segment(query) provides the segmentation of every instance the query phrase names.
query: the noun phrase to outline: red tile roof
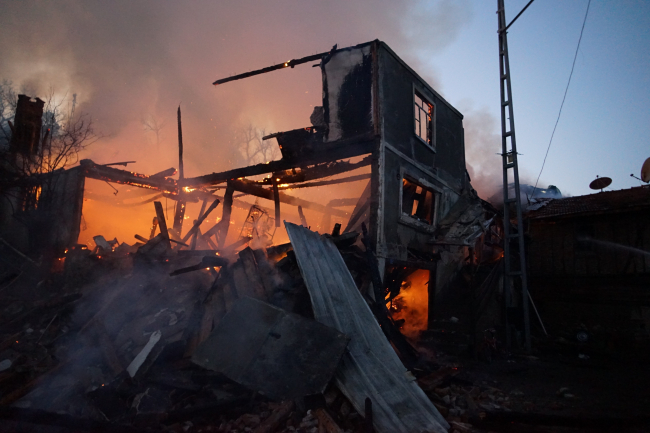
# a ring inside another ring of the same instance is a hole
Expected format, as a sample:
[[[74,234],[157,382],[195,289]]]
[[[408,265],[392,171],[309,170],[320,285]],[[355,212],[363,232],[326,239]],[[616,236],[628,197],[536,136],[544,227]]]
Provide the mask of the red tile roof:
[[[650,207],[650,186],[642,186],[629,189],[601,192],[582,196],[570,197],[559,199],[552,199],[543,207],[527,212],[526,217],[530,219],[538,219],[583,214],[616,212],[632,210],[645,207]]]

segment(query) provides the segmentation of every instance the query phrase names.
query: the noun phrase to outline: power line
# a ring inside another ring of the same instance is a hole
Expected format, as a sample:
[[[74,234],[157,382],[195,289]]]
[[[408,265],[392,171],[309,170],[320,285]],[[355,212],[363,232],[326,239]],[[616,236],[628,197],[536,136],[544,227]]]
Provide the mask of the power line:
[[[574,57],[572,66],[570,74],[561,105],[559,111],[557,119],[555,123],[547,149],[540,172],[537,179],[531,195],[531,199],[533,197],[545,165],[546,160],[557,128],[565,101],[571,81],[572,76],[574,71],[575,65],[581,42],[590,6],[591,0],[589,0],[588,3],[586,13],[583,21],[579,39]]]

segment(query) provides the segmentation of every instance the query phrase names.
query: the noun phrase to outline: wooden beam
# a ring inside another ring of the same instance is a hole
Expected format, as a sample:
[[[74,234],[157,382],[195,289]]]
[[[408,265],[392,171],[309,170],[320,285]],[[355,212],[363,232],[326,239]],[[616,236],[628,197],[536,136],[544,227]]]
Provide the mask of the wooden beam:
[[[206,212],[200,215],[198,220],[194,224],[193,226],[188,232],[182,239],[183,242],[185,242],[194,234],[195,234],[201,224],[218,205],[221,201],[219,199],[215,199]]]
[[[369,172],[368,174],[364,174],[346,177],[342,178],[323,181],[305,183],[297,184],[293,184],[286,186],[281,186],[278,188],[282,190],[287,189],[293,189],[326,186],[337,184],[353,182],[368,179],[370,179],[371,175]],[[363,161],[363,165],[355,165],[355,167],[349,170],[353,170],[362,166],[371,164],[369,160],[366,162],[365,158]],[[280,183],[281,184],[289,182],[283,182],[282,177]]]
[[[197,239],[197,235],[198,231],[196,231],[192,237],[190,244],[190,249],[195,251]],[[205,209],[207,205],[208,200],[204,199],[202,202],[201,208],[199,214],[199,218],[205,211]],[[194,220],[194,224],[196,224],[198,220]]]
[[[224,196],[224,206],[222,216],[221,225],[219,230],[218,241],[218,247],[223,248],[225,244],[229,228],[233,202],[233,194],[235,190],[233,183],[229,180]]]
[[[280,211],[280,198],[279,194],[278,185],[276,180],[274,177],[273,182],[273,196],[275,211],[275,227],[280,227],[281,212]]]
[[[288,170],[281,172],[275,172],[272,177],[263,179],[256,183],[270,186],[273,178],[279,179],[278,184],[289,184],[300,183],[324,178],[355,170],[371,164],[371,157],[367,156],[361,160],[356,162],[350,162],[346,160],[324,162],[319,164],[307,167],[301,167],[300,171]],[[347,178],[342,179],[338,179],[323,181],[323,185],[348,182]],[[359,177],[355,176],[351,177],[350,181],[360,180],[364,178],[369,178],[369,173]],[[319,186],[317,182],[313,184],[307,184],[303,187]],[[286,188],[291,188],[295,186],[289,186]]]
[[[290,67],[291,69],[297,65],[322,59],[322,57],[334,51],[330,51],[309,56],[298,59],[293,59],[286,62],[256,70],[221,79],[214,81],[213,85],[218,85],[233,81],[242,79]]]
[[[179,199],[177,202],[173,226],[174,230],[179,234],[181,234],[183,225],[186,206],[186,201],[184,198],[184,192],[182,188],[178,188]],[[178,137],[179,159],[179,184],[184,178],[183,153],[182,131],[181,114],[180,104],[177,111]]]
[[[168,230],[163,209],[161,202],[155,200],[154,204],[158,220],[158,224],[160,228],[160,232],[167,241],[167,247],[171,247],[169,239],[170,239]]]
[[[148,188],[164,192],[168,192],[175,193],[177,189],[176,180],[165,178],[156,178],[146,175],[96,164],[91,160],[85,159],[80,162],[81,171],[85,177],[114,183],[123,184],[144,188]]]
[[[302,206],[298,205],[298,213],[301,221],[301,225],[304,227],[308,228],[307,222],[303,211]]]
[[[323,205],[298,198],[279,192],[278,195],[280,202],[295,206],[299,205],[306,209],[311,209],[323,213],[330,213],[337,216],[345,218],[349,217],[349,213],[344,211],[328,207]],[[270,200],[274,200],[274,195],[272,190],[263,188],[253,183],[240,180],[232,180],[230,182],[237,191],[243,192],[251,195]]]
[[[198,187],[213,184],[221,183],[230,179],[237,179],[257,175],[264,174],[301,167],[353,157],[373,152],[378,144],[378,140],[374,136],[364,135],[364,136],[348,140],[343,140],[332,144],[324,143],[319,151],[311,156],[299,159],[283,159],[255,165],[197,177],[185,179],[181,182],[181,186]]]

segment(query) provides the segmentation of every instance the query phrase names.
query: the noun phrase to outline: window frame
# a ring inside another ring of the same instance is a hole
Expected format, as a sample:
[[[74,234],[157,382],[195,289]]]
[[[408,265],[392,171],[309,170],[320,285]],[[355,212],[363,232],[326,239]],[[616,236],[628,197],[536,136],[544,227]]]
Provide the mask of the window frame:
[[[429,149],[435,152],[436,150],[435,128],[436,124],[435,120],[437,111],[436,105],[430,98],[425,96],[425,92],[413,82],[412,91],[412,97],[413,133],[419,141],[426,145]],[[432,110],[431,117],[428,125],[430,134],[431,134],[430,142],[428,142],[421,137],[416,130],[416,126],[418,121],[417,119],[418,108],[416,108],[416,96],[425,103],[429,104]]]
[[[438,221],[438,213],[443,191],[442,189],[436,186],[402,167],[400,171],[399,204],[399,221],[404,224],[422,231],[433,233],[436,229]],[[411,210],[405,212],[403,208],[403,203],[404,179],[417,184],[422,187],[431,190],[433,195],[432,212],[431,218],[432,220],[431,224],[426,223],[411,215]]]

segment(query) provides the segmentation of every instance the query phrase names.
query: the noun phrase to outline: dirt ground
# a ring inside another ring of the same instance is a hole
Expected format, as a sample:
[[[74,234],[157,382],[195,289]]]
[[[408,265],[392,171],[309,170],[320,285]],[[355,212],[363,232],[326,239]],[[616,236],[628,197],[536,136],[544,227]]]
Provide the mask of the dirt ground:
[[[468,356],[442,356],[440,361],[457,367],[459,372],[452,381],[460,385],[473,385],[498,389],[507,397],[498,403],[500,410],[486,411],[481,420],[475,419],[472,425],[480,431],[523,432],[650,432],[650,375],[647,358],[636,357],[632,354],[613,358],[536,352],[536,356],[517,355],[501,356],[489,363],[477,361]]]

